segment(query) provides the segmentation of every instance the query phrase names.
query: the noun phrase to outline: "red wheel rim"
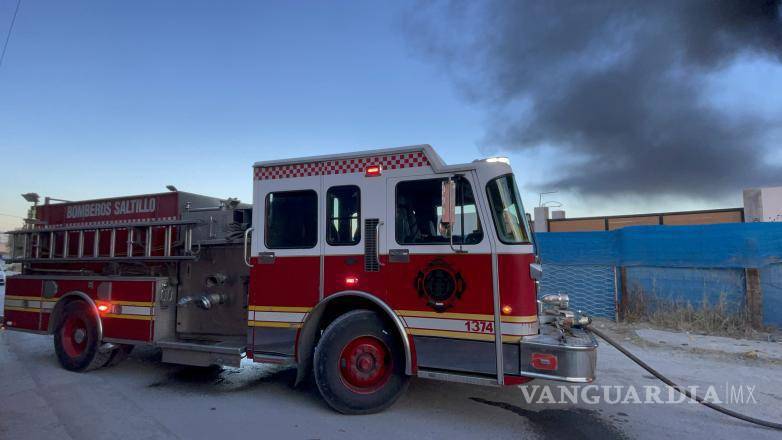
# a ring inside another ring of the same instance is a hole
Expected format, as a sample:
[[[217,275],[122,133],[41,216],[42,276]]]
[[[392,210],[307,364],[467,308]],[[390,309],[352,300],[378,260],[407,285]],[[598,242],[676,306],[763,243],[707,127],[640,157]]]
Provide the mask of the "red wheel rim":
[[[87,328],[86,324],[81,318],[69,315],[61,329],[61,337],[63,348],[68,356],[74,358],[79,356],[84,353],[87,345]]]
[[[374,392],[382,388],[388,381],[391,376],[392,368],[392,359],[388,348],[385,343],[374,337],[363,336],[353,340],[343,349],[339,359],[340,378],[344,384],[354,392],[365,394]]]

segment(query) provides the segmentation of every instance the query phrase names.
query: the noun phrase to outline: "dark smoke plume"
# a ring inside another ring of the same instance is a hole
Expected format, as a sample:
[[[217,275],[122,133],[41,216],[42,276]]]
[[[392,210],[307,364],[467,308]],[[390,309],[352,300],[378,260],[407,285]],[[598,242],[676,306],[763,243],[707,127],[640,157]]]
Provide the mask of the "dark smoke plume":
[[[768,163],[769,135],[782,127],[780,121],[748,115],[745,108],[718,108],[704,95],[707,78],[739,60],[761,57],[779,64],[782,59],[782,23],[780,1],[657,0],[547,1],[500,0],[496,1],[423,3],[405,17],[405,31],[425,57],[440,64],[467,98],[488,110],[487,136],[480,143],[489,149],[526,150],[547,147],[558,149],[562,157],[577,158],[562,165],[557,177],[542,184],[590,195],[637,194],[673,195],[712,198],[753,185],[782,184],[782,166]],[[779,96],[782,109],[782,90],[768,90]]]

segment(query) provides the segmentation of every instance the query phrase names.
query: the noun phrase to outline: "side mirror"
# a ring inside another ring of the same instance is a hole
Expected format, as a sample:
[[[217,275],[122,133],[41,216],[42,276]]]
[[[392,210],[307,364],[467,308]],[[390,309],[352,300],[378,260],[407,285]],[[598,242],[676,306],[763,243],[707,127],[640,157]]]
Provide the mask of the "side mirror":
[[[443,180],[441,190],[442,214],[439,227],[442,235],[448,238],[450,238],[452,234],[452,227],[454,224],[456,219],[455,204],[455,189],[456,185],[454,179]]]

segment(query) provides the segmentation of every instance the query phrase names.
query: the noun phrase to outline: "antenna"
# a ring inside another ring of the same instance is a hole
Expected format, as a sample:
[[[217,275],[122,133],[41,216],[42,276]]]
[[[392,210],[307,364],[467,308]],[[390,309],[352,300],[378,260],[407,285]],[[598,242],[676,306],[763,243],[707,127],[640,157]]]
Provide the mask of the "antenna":
[[[543,195],[558,193],[558,190],[552,190],[554,191],[549,191],[537,193],[539,194],[539,205],[537,206],[541,207],[544,206],[543,201]]]

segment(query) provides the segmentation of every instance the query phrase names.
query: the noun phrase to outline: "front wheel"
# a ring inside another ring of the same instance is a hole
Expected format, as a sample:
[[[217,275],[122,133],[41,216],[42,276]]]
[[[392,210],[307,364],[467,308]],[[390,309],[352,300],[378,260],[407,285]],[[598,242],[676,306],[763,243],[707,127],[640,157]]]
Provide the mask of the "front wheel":
[[[62,367],[71,371],[86,371],[104,366],[111,356],[111,351],[103,352],[99,350],[100,344],[98,328],[98,316],[90,306],[83,301],[74,301],[67,304],[64,309],[62,318],[54,333],[54,341],[55,351]]]
[[[319,391],[328,404],[337,411],[347,414],[367,414],[380,411],[392,405],[405,390],[409,379],[404,373],[404,358],[401,341],[395,336],[397,332],[370,310],[355,310],[347,313],[339,317],[326,328],[315,350],[314,359],[315,378]]]

